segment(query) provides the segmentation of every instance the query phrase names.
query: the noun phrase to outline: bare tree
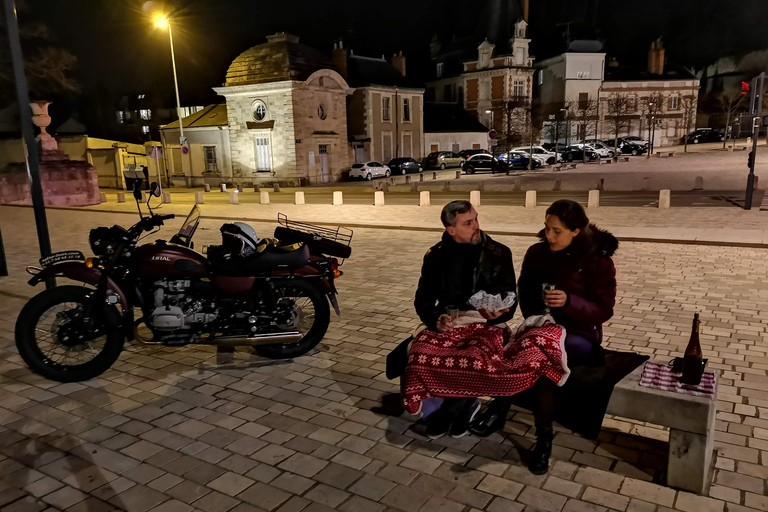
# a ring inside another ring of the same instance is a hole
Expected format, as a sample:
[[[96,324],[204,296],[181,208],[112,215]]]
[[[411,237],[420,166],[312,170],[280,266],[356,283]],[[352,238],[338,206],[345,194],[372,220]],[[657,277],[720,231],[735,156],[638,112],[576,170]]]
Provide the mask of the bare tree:
[[[730,90],[725,90],[718,94],[717,98],[721,112],[725,115],[726,119],[725,124],[725,134],[723,142],[723,149],[726,149],[728,130],[731,120],[740,109],[744,101],[745,95],[742,94],[740,89],[728,89]]]
[[[619,133],[628,129],[631,121],[631,114],[634,112],[636,99],[622,93],[618,93],[610,95],[606,100],[606,118],[614,134],[614,147],[618,152],[618,143]]]
[[[540,131],[535,125],[533,112],[534,108],[531,101],[526,98],[517,100],[507,101],[504,105],[505,125],[502,139],[506,144],[506,151],[509,152],[513,147],[526,145],[529,146],[529,154],[532,156],[532,147],[535,139],[540,136]],[[531,158],[529,162],[529,169],[532,168],[533,163]]]
[[[571,108],[569,117],[573,119],[577,127],[577,134],[582,134],[580,142],[583,142],[589,135],[589,130],[590,126],[597,117],[598,107],[598,100],[587,96],[586,98],[571,102],[568,106]],[[596,127],[595,123],[595,138],[597,138]]]
[[[647,158],[650,158],[653,144],[653,126],[661,116],[664,98],[660,94],[656,93],[648,96],[640,98],[640,110],[647,123],[648,133],[649,149],[647,153]]]
[[[77,92],[79,88],[78,83],[71,75],[76,66],[77,61],[76,57],[66,50],[53,46],[50,33],[46,26],[38,23],[32,23],[24,21],[25,15],[19,19],[22,42],[24,46],[25,67],[30,94],[33,99],[43,99],[52,94],[69,93]],[[14,79],[9,49],[6,45],[0,45],[0,102],[6,101],[14,97]],[[18,2],[19,13],[25,14],[25,2]],[[0,32],[6,33],[5,20],[0,18]]]
[[[691,125],[695,125],[698,106],[698,98],[693,89],[691,92],[680,99],[680,104],[683,115],[683,122],[685,126],[684,147],[684,152],[687,152],[688,144],[688,134],[690,133]]]

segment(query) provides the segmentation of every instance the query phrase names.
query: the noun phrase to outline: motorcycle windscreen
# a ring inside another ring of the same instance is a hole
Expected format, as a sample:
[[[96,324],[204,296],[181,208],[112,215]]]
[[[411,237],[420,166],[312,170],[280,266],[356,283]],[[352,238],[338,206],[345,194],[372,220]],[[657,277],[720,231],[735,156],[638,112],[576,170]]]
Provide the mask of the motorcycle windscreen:
[[[190,212],[179,231],[177,235],[187,246],[194,235],[200,221],[200,211],[196,204]]]

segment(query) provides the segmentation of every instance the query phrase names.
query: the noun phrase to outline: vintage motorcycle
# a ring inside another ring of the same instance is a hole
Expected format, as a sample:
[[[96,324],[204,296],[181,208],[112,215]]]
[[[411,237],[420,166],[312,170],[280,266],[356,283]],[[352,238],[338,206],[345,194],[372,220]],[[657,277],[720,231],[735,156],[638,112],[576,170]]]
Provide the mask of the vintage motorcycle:
[[[21,357],[34,372],[60,382],[84,381],[102,374],[118,359],[126,340],[171,347],[198,344],[254,347],[260,354],[272,358],[290,358],[304,355],[315,347],[325,335],[330,321],[329,300],[336,313],[340,314],[334,280],[342,275],[339,259],[349,258],[352,231],[341,227],[334,229],[290,221],[280,213],[274,239],[256,239],[254,230],[241,222],[221,226],[222,245],[208,247],[206,256],[194,250],[192,238],[200,222],[200,211],[195,205],[178,233],[169,240],[137,245],[143,233],[153,233],[175,216],[154,214],[149,200],[160,195],[159,187],[153,182],[146,205],[150,215],[142,215],[140,182],[133,188],[141,220],[127,230],[119,226],[97,228],[90,231],[89,242],[95,257],[85,258],[80,251],[63,251],[40,259],[40,267],[27,267],[33,286],[54,277],[65,277],[88,286],[67,285],[50,288],[33,297],[22,309],[15,326],[15,341]]]

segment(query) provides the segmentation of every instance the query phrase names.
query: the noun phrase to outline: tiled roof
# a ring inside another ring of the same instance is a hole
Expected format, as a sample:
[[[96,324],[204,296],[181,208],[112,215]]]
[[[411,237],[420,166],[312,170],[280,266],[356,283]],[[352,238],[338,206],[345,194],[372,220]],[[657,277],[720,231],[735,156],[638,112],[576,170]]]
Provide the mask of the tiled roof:
[[[184,128],[207,127],[224,126],[228,125],[227,109],[225,104],[220,104],[216,105],[210,105],[201,110],[182,119]],[[179,124],[177,120],[163,126],[162,129],[169,129],[178,128]]]
[[[423,84],[416,82],[401,74],[397,69],[384,59],[349,55],[347,58],[347,70],[348,74],[347,81],[351,87],[380,86],[385,86],[411,88],[423,88]]]

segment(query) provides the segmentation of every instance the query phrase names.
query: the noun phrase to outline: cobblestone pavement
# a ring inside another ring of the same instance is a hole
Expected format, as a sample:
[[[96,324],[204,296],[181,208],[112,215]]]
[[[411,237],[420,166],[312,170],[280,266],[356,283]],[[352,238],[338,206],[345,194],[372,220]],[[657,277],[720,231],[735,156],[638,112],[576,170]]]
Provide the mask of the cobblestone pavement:
[[[531,415],[518,411],[502,433],[483,440],[472,437],[429,441],[407,422],[377,412],[383,397],[399,389],[383,376],[385,356],[415,325],[412,298],[423,253],[438,237],[437,233],[358,228],[353,238],[353,257],[344,264],[345,275],[338,280],[342,315],[334,318],[326,338],[313,354],[290,361],[268,361],[243,348],[223,355],[210,348],[161,349],[130,345],[113,369],[94,381],[67,385],[43,380],[24,367],[13,346],[13,323],[25,297],[32,293],[19,272],[37,257],[31,209],[2,209],[4,235],[12,276],[0,279],[0,505],[3,511],[101,512],[114,509],[157,512],[218,511],[445,511],[657,511],[678,510],[690,512],[768,510],[768,390],[768,270],[765,250],[624,242],[616,256],[620,296],[615,315],[605,328],[608,348],[643,352],[664,363],[686,346],[693,311],[702,312],[702,346],[711,368],[720,374],[716,439],[717,459],[708,496],[697,496],[662,486],[666,431],[652,426],[607,417],[600,440],[592,442],[560,430],[555,438],[554,465],[547,476],[531,476],[519,461],[532,442]],[[49,213],[54,249],[87,249],[87,231],[96,224],[127,223],[126,215],[58,211]],[[518,267],[531,238],[499,236],[512,249]],[[216,243],[219,221],[204,221],[197,243]],[[275,226],[256,222],[256,231],[266,236]]]

